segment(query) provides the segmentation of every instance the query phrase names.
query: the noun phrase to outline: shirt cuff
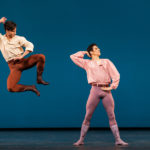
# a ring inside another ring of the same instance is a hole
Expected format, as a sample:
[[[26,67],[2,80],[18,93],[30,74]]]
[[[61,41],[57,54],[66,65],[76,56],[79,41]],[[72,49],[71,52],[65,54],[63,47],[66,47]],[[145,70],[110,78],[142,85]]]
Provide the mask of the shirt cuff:
[[[30,48],[26,48],[25,51],[27,50],[33,52],[33,49]]]
[[[73,55],[77,57],[83,58],[86,53],[85,51],[80,51],[75,54]]]
[[[119,86],[117,86],[112,83],[110,86],[112,89],[115,89]]]

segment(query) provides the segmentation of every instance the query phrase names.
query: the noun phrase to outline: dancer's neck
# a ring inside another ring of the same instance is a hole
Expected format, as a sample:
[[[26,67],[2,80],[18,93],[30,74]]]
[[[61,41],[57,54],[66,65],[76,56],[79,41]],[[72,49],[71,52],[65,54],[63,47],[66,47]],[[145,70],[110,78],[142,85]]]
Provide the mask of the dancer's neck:
[[[92,56],[92,60],[100,61],[99,60],[101,59],[97,56]]]

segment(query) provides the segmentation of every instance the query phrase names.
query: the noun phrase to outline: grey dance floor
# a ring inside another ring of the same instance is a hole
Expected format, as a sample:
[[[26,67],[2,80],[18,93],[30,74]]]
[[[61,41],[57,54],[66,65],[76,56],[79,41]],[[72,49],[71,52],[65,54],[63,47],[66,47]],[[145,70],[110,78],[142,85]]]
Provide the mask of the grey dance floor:
[[[113,142],[114,142],[113,136],[109,130],[90,130],[87,135],[84,146],[76,147],[75,148],[72,144],[78,139],[79,135],[79,130],[28,130],[30,131],[26,130],[23,131],[19,130],[17,131],[14,130],[10,131],[0,131],[0,150],[150,150],[150,130],[121,130],[121,136],[125,141],[129,142],[129,146],[125,147],[115,146]]]

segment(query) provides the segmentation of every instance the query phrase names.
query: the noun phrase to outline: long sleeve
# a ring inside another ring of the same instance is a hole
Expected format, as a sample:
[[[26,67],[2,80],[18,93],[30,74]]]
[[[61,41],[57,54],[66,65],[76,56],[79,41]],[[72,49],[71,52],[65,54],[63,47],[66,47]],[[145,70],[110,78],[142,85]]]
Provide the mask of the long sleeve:
[[[25,47],[25,51],[26,50],[33,52],[34,45],[30,42],[25,39],[27,38],[21,37],[20,37],[19,41],[21,46]]]
[[[0,32],[0,40],[2,40],[2,34]]]
[[[112,82],[110,86],[111,87],[113,88],[111,89],[116,89],[118,87],[120,79],[120,75],[114,64],[108,59],[108,68],[109,74],[112,80]]]
[[[2,43],[2,34],[0,32],[0,49],[1,51]]]
[[[86,64],[87,60],[85,59],[83,59],[83,58],[86,53],[85,51],[80,51],[74,54],[70,55],[70,57],[75,64],[84,69],[85,69]]]

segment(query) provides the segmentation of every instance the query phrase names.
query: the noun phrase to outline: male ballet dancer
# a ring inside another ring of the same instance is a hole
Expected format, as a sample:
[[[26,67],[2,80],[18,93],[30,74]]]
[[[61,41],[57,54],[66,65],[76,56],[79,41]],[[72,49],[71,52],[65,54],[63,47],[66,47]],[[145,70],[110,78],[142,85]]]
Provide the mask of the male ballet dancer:
[[[23,71],[32,67],[36,65],[37,67],[37,83],[40,84],[48,85],[49,83],[44,81],[42,78],[42,74],[44,70],[45,61],[45,57],[43,54],[39,54],[31,55],[30,57],[26,58],[24,58],[26,55],[33,51],[33,44],[25,39],[24,37],[16,35],[16,27],[17,27],[16,23],[15,23],[11,21],[5,21],[8,20],[4,17],[3,16],[0,20],[0,23],[3,23],[6,34],[4,35],[0,34],[0,49],[4,58],[8,64],[8,65],[10,69],[10,73],[7,80],[7,87],[8,91],[13,92],[17,92],[30,91],[35,92],[39,97],[40,95],[40,93],[35,86],[36,85],[26,85],[18,84],[19,81],[21,76],[22,71]],[[25,47],[25,51],[24,51],[22,47]]]
[[[118,145],[128,145],[128,143],[124,142],[120,137],[118,126],[115,118],[114,109],[114,101],[111,92],[112,89],[116,89],[118,86],[120,79],[120,75],[116,68],[113,64],[109,59],[100,59],[99,56],[101,55],[100,50],[96,44],[91,44],[87,49],[87,51],[80,51],[70,56],[73,62],[80,67],[86,70],[87,74],[88,82],[92,86],[88,100],[86,106],[86,113],[81,129],[80,137],[78,141],[73,144],[76,146],[85,144],[84,143],[84,139],[88,130],[90,125],[90,121],[95,110],[101,98],[104,107],[107,113],[109,120],[109,124],[113,134],[115,138],[115,144]],[[83,58],[85,54],[86,54],[93,59],[84,59]],[[111,82],[112,79],[112,84]]]

